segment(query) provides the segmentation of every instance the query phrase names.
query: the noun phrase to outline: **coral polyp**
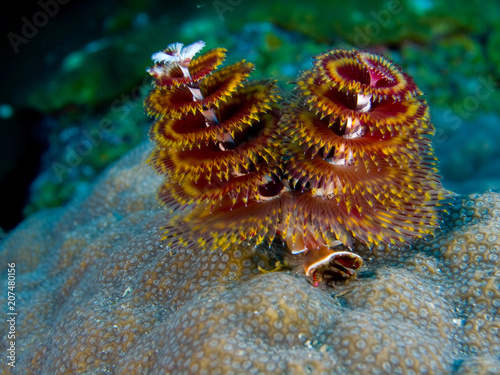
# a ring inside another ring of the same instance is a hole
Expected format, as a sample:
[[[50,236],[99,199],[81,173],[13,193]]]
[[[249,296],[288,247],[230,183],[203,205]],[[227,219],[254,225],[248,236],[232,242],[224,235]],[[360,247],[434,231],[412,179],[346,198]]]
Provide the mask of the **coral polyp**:
[[[276,190],[281,175],[280,164],[280,154],[276,146],[278,116],[275,104],[279,97],[274,81],[246,81],[253,68],[253,64],[242,61],[217,70],[225,56],[225,50],[217,48],[195,58],[191,56],[202,48],[204,42],[199,42],[187,47],[176,42],[152,57],[158,62],[148,70],[155,80],[155,87],[145,100],[146,111],[157,119],[151,129],[150,136],[157,146],[150,158],[149,162],[156,172],[165,176],[165,181],[158,194],[159,200],[175,211],[187,211],[180,208],[189,207],[189,213],[172,217],[165,228],[166,238],[171,246],[189,245],[204,248],[226,248],[236,241],[255,236],[260,240],[275,232],[270,230],[278,221],[279,205],[271,199],[281,192],[281,188]]]
[[[284,111],[280,124],[282,135],[285,139],[285,171],[295,191],[300,192],[290,215],[294,217],[284,225],[284,235],[290,248],[297,252],[317,252],[324,247],[333,248],[341,244],[352,248],[356,240],[368,245],[386,243],[401,244],[432,233],[439,224],[440,200],[445,194],[437,174],[437,161],[431,146],[432,126],[427,105],[413,80],[387,59],[365,52],[336,50],[328,52],[317,57],[313,68],[300,75],[294,94]]]

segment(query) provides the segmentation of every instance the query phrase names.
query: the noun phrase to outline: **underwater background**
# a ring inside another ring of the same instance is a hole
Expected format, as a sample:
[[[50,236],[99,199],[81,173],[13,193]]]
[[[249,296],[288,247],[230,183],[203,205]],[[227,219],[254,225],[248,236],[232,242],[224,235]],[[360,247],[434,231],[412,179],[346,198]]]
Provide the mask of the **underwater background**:
[[[86,193],[101,171],[128,151],[147,139],[151,120],[144,114],[143,100],[151,81],[145,70],[151,64],[150,55],[174,42],[189,44],[201,39],[207,43],[206,50],[217,47],[229,49],[227,63],[245,59],[257,65],[252,78],[274,77],[282,90],[289,91],[298,72],[310,67],[312,56],[333,48],[364,49],[384,55],[402,67],[426,95],[436,132],[433,141],[445,187],[462,194],[500,189],[500,116],[498,83],[500,79],[500,7],[497,1],[403,0],[353,2],[337,1],[259,1],[237,0],[185,1],[112,1],[43,0],[18,2],[2,14],[0,125],[0,193],[3,199],[0,215],[0,228],[6,233],[27,216],[41,209],[63,205],[77,195]]]

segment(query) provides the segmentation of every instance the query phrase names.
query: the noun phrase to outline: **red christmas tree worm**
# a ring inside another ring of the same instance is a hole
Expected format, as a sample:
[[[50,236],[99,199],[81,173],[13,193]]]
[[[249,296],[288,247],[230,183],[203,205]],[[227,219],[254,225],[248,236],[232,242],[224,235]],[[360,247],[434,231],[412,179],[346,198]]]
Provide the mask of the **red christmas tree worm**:
[[[279,201],[273,198],[278,195],[283,187],[279,180],[281,175],[280,164],[281,156],[277,147],[277,125],[278,119],[275,103],[279,97],[273,81],[246,81],[254,65],[244,61],[216,70],[225,58],[225,49],[215,49],[197,57],[191,58],[205,45],[201,41],[186,47],[179,43],[171,44],[163,51],[152,56],[157,63],[148,70],[155,80],[155,86],[144,102],[149,114],[157,118],[150,131],[150,136],[157,146],[150,158],[149,162],[156,172],[165,176],[165,181],[158,194],[159,200],[171,208],[186,214],[172,216],[165,228],[166,238],[171,246],[195,246],[202,249],[226,248],[236,242],[256,236],[259,243],[265,238],[274,236],[279,218]]]
[[[191,246],[203,249],[225,249],[235,243],[252,238],[258,243],[280,235],[293,253],[305,252],[304,271],[315,279],[319,269],[326,267],[344,277],[352,277],[362,264],[362,258],[348,250],[357,242],[369,245],[386,243],[399,244],[431,234],[438,225],[442,199],[446,194],[440,183],[430,139],[433,133],[427,105],[413,80],[385,58],[365,52],[336,50],[318,56],[313,68],[300,75],[295,91],[279,114],[276,105],[278,97],[273,81],[246,81],[254,66],[244,61],[218,69],[225,56],[225,50],[218,48],[193,58],[205,45],[201,41],[185,47],[178,42],[153,55],[156,64],[148,70],[154,79],[154,87],[144,102],[147,112],[157,118],[149,133],[156,146],[148,163],[166,178],[158,194],[159,200],[180,215],[172,215],[164,229],[170,247]]]
[[[414,81],[388,60],[380,56],[360,51],[333,50],[317,57],[313,68],[300,76],[293,96],[283,114],[280,124],[282,136],[287,140],[285,146],[285,171],[295,191],[300,192],[283,226],[283,235],[292,252],[306,252],[305,269],[308,274],[337,256],[333,249],[341,244],[351,248],[356,240],[368,245],[385,243],[400,244],[432,233],[439,224],[440,200],[445,194],[437,174],[437,162],[432,149],[430,139],[434,130],[430,121],[428,107]],[[355,269],[358,263],[353,255],[344,259],[346,263],[352,262]]]

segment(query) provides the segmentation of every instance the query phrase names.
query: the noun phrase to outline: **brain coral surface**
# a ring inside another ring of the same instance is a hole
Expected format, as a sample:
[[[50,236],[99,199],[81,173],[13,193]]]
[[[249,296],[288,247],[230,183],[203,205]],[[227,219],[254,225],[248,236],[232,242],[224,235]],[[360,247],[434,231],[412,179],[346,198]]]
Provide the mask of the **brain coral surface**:
[[[187,248],[172,254],[163,244],[157,229],[163,221],[164,212],[156,206],[155,193],[160,183],[144,162],[151,148],[145,145],[135,150],[107,172],[88,196],[79,198],[68,207],[44,212],[30,218],[4,240],[0,252],[2,263],[16,262],[17,300],[16,374],[383,374],[500,373],[500,195],[492,192],[457,200],[445,224],[445,230],[435,238],[417,243],[411,248],[356,248],[366,262],[357,278],[314,287],[296,264],[298,256],[291,256],[278,244],[255,248],[250,243],[226,250],[200,253]],[[7,353],[6,323],[2,323],[0,352]],[[277,261],[288,265],[275,272],[262,272],[276,268]],[[1,306],[6,308],[6,293],[1,293]],[[9,367],[4,365],[2,371],[9,374]]]

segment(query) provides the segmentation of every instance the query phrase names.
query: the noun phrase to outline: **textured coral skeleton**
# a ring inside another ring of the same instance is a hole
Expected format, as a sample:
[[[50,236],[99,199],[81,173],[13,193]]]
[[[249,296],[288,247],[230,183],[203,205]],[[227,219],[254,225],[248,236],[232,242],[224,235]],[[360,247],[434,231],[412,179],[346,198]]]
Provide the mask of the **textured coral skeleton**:
[[[292,96],[280,103],[275,81],[247,81],[254,65],[243,61],[218,69],[225,57],[225,50],[218,48],[194,57],[205,45],[201,41],[188,46],[176,42],[151,57],[156,63],[148,71],[154,79],[154,87],[145,101],[146,112],[156,118],[149,135],[157,145],[149,160],[150,165],[166,179],[157,197],[171,210],[165,228],[165,237],[172,248],[187,246],[203,249],[223,249],[252,237],[257,244],[280,237],[293,253],[304,253],[304,272],[318,282],[318,271],[333,270],[337,276],[352,277],[363,264],[362,258],[350,251],[357,242],[368,245],[409,243],[413,238],[430,235],[438,226],[446,192],[441,186],[437,172],[437,161],[431,146],[432,127],[427,104],[413,80],[387,59],[369,52],[336,50],[317,56],[313,67],[300,75]]]

